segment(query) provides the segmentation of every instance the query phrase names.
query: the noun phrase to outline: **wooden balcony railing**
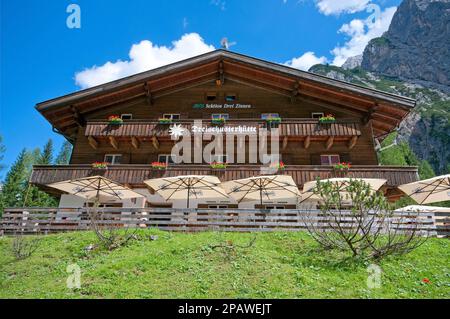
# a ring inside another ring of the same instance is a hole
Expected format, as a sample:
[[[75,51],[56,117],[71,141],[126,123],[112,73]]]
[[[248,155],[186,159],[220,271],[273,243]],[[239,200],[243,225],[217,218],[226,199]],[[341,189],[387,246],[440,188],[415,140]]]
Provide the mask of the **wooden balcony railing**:
[[[327,136],[344,137],[350,138],[354,136],[360,136],[361,132],[359,123],[352,120],[339,120],[335,123],[327,124],[320,124],[317,119],[283,119],[281,124],[279,124],[279,132],[280,136],[304,137],[308,136],[313,137]],[[92,121],[87,123],[85,134],[86,136],[95,138],[112,136],[115,137],[150,137],[154,136],[161,137],[169,137],[169,125],[162,125],[154,120],[129,120],[120,125],[111,125],[106,121]],[[237,119],[225,122],[227,127],[245,126],[256,127],[258,130],[265,126],[265,122],[261,120],[249,119]],[[190,130],[193,124],[193,120],[177,120],[175,123],[181,124],[184,128]],[[203,119],[201,124],[207,127],[211,126],[211,120]]]
[[[44,186],[51,183],[95,175],[101,175],[112,180],[135,187],[144,187],[143,181],[147,179],[185,175],[217,175],[221,181],[226,181],[245,178],[255,176],[264,175],[260,165],[229,165],[227,169],[223,170],[217,170],[213,169],[208,165],[179,165],[169,166],[167,170],[161,171],[152,169],[150,165],[143,165],[131,164],[129,165],[115,165],[109,166],[107,170],[95,170],[89,165],[40,166],[34,166],[31,178],[31,183]],[[383,166],[354,166],[347,172],[337,172],[330,166],[312,166],[289,165],[281,174],[291,175],[300,188],[304,183],[315,180],[319,178],[323,179],[339,177],[382,178],[387,180],[387,185],[391,187],[419,180],[417,167]]]
[[[163,230],[188,232],[217,230],[237,232],[304,231],[313,224],[325,231],[338,227],[354,231],[358,224],[355,220],[355,215],[348,211],[340,212],[338,219],[324,216],[320,210],[294,210],[284,209],[280,210],[254,209],[184,209],[162,208],[121,208],[101,208],[95,223],[102,228],[158,228]],[[43,235],[49,233],[87,230],[92,229],[92,222],[85,208],[6,208],[0,221],[0,233],[11,234],[28,234]],[[394,232],[416,232],[423,235],[448,237],[450,231],[449,225],[444,223],[450,218],[448,213],[438,213],[396,212],[388,218],[376,216],[374,211],[371,218],[373,224],[372,231],[376,227],[389,222]],[[386,229],[380,231],[384,233]]]

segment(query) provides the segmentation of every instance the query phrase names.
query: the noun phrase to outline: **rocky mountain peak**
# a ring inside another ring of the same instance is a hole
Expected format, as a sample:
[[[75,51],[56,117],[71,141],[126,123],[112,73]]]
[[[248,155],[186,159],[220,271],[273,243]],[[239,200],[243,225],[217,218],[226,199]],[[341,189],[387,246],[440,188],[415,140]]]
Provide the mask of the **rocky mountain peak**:
[[[373,39],[367,46],[364,52],[361,67],[366,70],[401,79],[412,80],[425,84],[430,81],[430,87],[434,84],[447,87],[450,85],[450,0],[404,0],[400,5],[393,18],[389,29],[382,37]]]
[[[351,57],[350,56],[342,66],[343,69],[353,69],[357,67],[360,67],[363,59],[363,55],[362,54]]]
[[[414,1],[419,9],[423,11],[427,9],[428,5],[434,2],[442,2],[446,3],[450,2],[450,0],[414,0]]]

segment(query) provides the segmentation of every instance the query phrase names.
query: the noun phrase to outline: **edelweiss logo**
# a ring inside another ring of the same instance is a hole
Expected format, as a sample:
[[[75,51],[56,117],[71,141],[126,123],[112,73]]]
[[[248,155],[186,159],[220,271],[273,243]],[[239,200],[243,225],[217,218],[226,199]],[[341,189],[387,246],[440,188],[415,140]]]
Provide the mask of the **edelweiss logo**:
[[[185,128],[181,127],[181,124],[175,124],[169,128],[169,133],[173,138],[177,139],[181,136],[183,136],[184,129]]]

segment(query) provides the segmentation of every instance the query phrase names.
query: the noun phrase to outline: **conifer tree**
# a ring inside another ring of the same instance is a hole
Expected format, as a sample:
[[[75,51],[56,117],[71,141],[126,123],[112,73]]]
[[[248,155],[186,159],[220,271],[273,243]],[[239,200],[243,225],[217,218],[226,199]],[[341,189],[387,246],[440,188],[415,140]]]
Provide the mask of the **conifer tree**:
[[[11,167],[6,176],[0,195],[0,211],[3,212],[4,207],[18,207],[22,205],[24,196],[24,193],[27,186],[28,177],[27,170],[27,152],[24,148],[19,154],[16,160]]]
[[[3,139],[1,135],[0,136],[0,171],[4,169],[3,158],[4,160],[4,155],[3,155],[6,149],[4,145],[3,144]]]
[[[36,164],[43,165],[48,165],[52,164],[53,160],[53,142],[50,138],[45,145],[38,159],[37,160]]]
[[[60,151],[57,156],[55,160],[55,164],[60,165],[64,165],[69,164],[70,159],[72,151],[72,146],[69,141],[64,141],[61,147]]]

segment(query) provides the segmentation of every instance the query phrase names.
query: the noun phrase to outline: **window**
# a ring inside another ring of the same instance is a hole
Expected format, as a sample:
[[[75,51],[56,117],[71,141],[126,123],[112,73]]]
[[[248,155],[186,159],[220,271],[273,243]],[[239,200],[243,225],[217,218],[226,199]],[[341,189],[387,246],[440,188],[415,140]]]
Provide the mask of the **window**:
[[[273,205],[266,205],[265,208],[270,210],[275,209],[285,209],[285,206]]]
[[[229,114],[223,113],[219,113],[215,114],[212,114],[211,118],[214,119],[222,118],[226,120],[230,119],[229,118]]]
[[[122,155],[120,154],[106,154],[104,158],[104,161],[112,165],[121,164]]]
[[[211,209],[227,209],[228,207],[228,205],[208,205],[208,208]]]
[[[133,116],[132,114],[121,114],[121,119],[124,120],[132,120]]]
[[[320,119],[318,118],[324,117],[324,113],[322,112],[313,112],[312,114],[311,112],[311,117],[315,119]]]
[[[132,114],[121,114],[121,119],[124,120],[132,120],[133,116]]]
[[[215,93],[207,93],[206,96],[206,100],[209,101],[215,101],[217,97],[217,94]]]
[[[279,113],[262,113],[261,115],[261,119],[264,120],[266,120],[268,118],[275,118],[279,117]]]
[[[227,93],[229,94],[226,94],[225,98],[226,102],[232,102],[236,101],[237,97],[236,94],[232,93]]]
[[[174,164],[174,160],[175,156],[170,154],[161,154],[159,155],[158,156],[158,162],[160,162],[165,163],[169,165],[170,164]]]
[[[180,114],[164,114],[163,117],[165,119],[177,120],[180,119]]]
[[[321,161],[321,165],[334,165],[339,163],[340,161],[340,156],[338,155],[321,155],[320,157]]]
[[[218,155],[211,155],[210,161],[211,163],[215,162],[222,163],[227,163],[227,155],[224,155],[220,154]]]

